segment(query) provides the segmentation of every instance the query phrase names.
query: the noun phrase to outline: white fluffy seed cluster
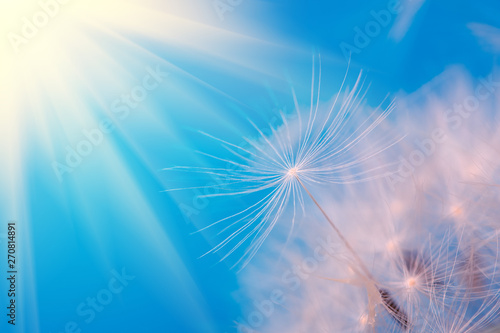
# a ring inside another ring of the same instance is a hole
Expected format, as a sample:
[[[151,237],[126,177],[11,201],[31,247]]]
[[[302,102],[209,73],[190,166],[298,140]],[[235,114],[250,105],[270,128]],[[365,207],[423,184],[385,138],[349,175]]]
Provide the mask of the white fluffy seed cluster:
[[[241,275],[244,294],[251,295],[251,301],[244,305],[244,314],[238,321],[238,331],[246,332],[500,332],[500,111],[500,87],[493,77],[473,81],[461,68],[451,68],[421,89],[398,100],[397,115],[392,123],[383,125],[401,129],[406,139],[363,164],[371,171],[381,165],[394,167],[383,169],[383,177],[374,177],[361,183],[339,184],[312,182],[306,185],[326,214],[334,221],[342,236],[334,232],[322,214],[310,200],[303,199],[306,214],[295,222],[295,230],[283,250],[283,242],[270,242]],[[288,176],[300,178],[300,170],[294,169]],[[340,238],[345,237],[351,249],[347,248]],[[479,91],[482,98],[474,97]]]

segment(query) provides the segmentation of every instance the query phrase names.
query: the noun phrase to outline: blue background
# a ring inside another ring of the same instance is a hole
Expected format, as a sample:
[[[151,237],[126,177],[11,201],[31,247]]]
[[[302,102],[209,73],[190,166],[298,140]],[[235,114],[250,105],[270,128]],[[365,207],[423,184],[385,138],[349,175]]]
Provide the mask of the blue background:
[[[75,122],[75,128],[64,128],[53,119],[50,131],[53,139],[49,144],[37,135],[38,119],[26,120],[20,171],[23,180],[16,184],[20,193],[14,194],[3,183],[1,221],[16,220],[18,225],[19,275],[18,322],[16,328],[7,327],[4,314],[0,326],[8,332],[64,332],[65,324],[74,320],[84,332],[235,332],[235,321],[240,314],[238,302],[232,295],[240,288],[236,272],[227,262],[218,263],[217,255],[197,259],[214,245],[211,232],[191,234],[225,210],[219,201],[197,198],[195,191],[163,192],[166,188],[211,181],[206,178],[173,179],[172,174],[161,169],[179,165],[215,165],[215,161],[194,152],[198,149],[215,155],[225,154],[220,145],[207,139],[197,131],[204,131],[238,144],[243,136],[256,136],[247,118],[264,127],[280,109],[291,110],[290,85],[294,86],[301,100],[308,100],[312,57],[322,56],[326,91],[334,92],[340,83],[348,64],[339,46],[341,42],[353,43],[355,26],[364,27],[372,18],[369,11],[387,8],[387,1],[267,1],[245,0],[220,22],[211,4],[204,4],[208,20],[220,29],[272,40],[267,48],[235,50],[242,45],[222,44],[229,54],[237,51],[254,62],[228,62],[222,58],[198,55],[195,51],[131,33],[126,37],[148,52],[146,55],[108,38],[106,34],[88,29],[85,33],[101,43],[103,52],[130,71],[129,88],[139,83],[146,72],[144,67],[159,64],[170,73],[160,87],[149,94],[146,101],[122,120],[95,101],[84,89],[79,90],[85,109],[96,121],[94,125]],[[366,70],[372,83],[371,96],[377,99],[389,93],[414,91],[451,65],[462,64],[475,78],[488,75],[497,61],[495,54],[485,51],[467,26],[472,21],[500,27],[500,4],[496,1],[477,1],[426,1],[415,15],[406,34],[398,41],[388,36],[394,20],[358,54],[353,54],[351,71]],[[74,147],[84,138],[79,129],[91,130],[103,119],[111,119],[115,126],[73,172],[65,174],[61,183],[55,175],[52,162],[65,160],[68,145]],[[107,286],[113,271],[123,269],[136,278],[87,325],[76,312],[77,306]],[[41,89],[39,103],[47,120],[58,103],[46,97]],[[108,83],[96,84],[109,101],[120,95]],[[82,59],[78,62],[83,66],[99,60]],[[5,291],[8,285],[3,281],[0,288]],[[3,305],[8,300],[2,291]],[[27,100],[24,109],[31,108]]]

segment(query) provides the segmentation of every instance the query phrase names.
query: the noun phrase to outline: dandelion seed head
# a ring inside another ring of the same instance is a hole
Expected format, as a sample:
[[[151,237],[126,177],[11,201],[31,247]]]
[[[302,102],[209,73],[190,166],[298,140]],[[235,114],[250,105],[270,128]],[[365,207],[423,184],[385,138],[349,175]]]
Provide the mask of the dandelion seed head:
[[[408,98],[411,114],[419,115],[409,119],[420,143],[437,127],[446,132],[447,141],[434,146],[433,152],[409,175],[397,182],[395,191],[383,192],[383,200],[373,182],[361,184],[358,192],[352,185],[340,195],[341,199],[328,203],[328,199],[320,198],[360,256],[369,266],[379,289],[370,292],[359,278],[359,269],[352,261],[346,262],[334,254],[318,264],[318,269],[300,284],[300,292],[291,295],[282,313],[293,313],[289,316],[275,315],[270,321],[273,326],[263,328],[262,332],[290,331],[295,332],[441,332],[451,333],[499,332],[500,294],[500,229],[499,224],[500,200],[500,131],[497,123],[490,129],[497,134],[491,135],[485,130],[487,123],[479,111],[462,123],[462,128],[450,129],[442,122],[442,105],[455,101],[462,102],[464,96],[473,95],[474,91],[451,93],[448,100],[436,102],[435,97],[425,98],[435,83],[431,83],[427,90]],[[310,245],[308,256],[315,250],[317,236],[329,232],[321,227],[308,225],[301,228],[298,237],[302,244]],[[294,161],[288,168],[281,168],[281,177],[294,178],[292,167],[301,166],[304,170],[298,176],[307,175],[312,168]],[[440,89],[447,89],[464,80],[456,76],[445,75]],[[323,193],[335,192],[338,188],[314,175],[310,179],[318,180],[326,189]],[[276,275],[279,280],[290,266],[275,265]],[[262,279],[253,279],[266,291],[271,290]],[[402,156],[409,157],[414,149],[402,147]],[[303,259],[304,252],[296,256],[299,264]],[[305,202],[306,211],[310,204]],[[270,274],[268,269],[262,273]]]
[[[385,248],[389,253],[393,253],[393,254],[397,252],[400,248],[397,240],[389,240],[386,244]]]
[[[292,178],[293,177],[297,177],[298,173],[299,173],[299,169],[297,167],[293,167],[289,169],[287,173],[288,177]]]
[[[463,216],[464,212],[463,208],[461,206],[457,205],[452,205],[450,208],[450,212],[453,217],[459,217]]]
[[[418,277],[414,276],[410,276],[412,277],[408,277],[406,281],[406,285],[408,289],[412,289],[416,287],[419,283],[419,281]]]
[[[390,209],[393,215],[398,216],[402,215],[407,208],[407,204],[402,200],[395,199],[394,201],[390,203]]]

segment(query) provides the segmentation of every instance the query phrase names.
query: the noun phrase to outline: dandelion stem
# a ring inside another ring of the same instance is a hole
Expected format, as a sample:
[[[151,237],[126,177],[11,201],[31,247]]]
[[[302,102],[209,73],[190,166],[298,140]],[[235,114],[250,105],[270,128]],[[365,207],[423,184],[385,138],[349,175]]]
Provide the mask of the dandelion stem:
[[[329,217],[321,206],[299,178],[296,173],[295,176],[299,183],[322,213],[331,226],[349,251],[350,251],[353,256],[355,260],[366,275],[369,278],[373,281],[373,277],[366,266],[353,248],[335,224]]]
[[[292,172],[299,183],[319,209],[346,247],[351,253],[361,269],[377,289],[381,298],[381,300],[385,308],[398,324],[405,328],[409,328],[408,317],[404,311],[400,308],[387,290],[379,288],[374,278],[366,266],[350,244],[335,224],[326,213],[322,207],[303,183],[298,176],[296,172]]]

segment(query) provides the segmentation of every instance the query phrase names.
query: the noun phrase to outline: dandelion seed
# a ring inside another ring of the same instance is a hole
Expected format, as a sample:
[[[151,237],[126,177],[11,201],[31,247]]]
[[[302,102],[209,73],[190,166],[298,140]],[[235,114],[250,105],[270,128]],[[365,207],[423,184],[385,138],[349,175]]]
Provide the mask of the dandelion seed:
[[[174,167],[167,170],[193,172],[226,178],[226,182],[216,185],[218,193],[206,197],[244,196],[250,202],[246,208],[211,224],[200,231],[224,224],[221,234],[226,234],[225,238],[207,253],[225,252],[221,260],[227,259],[246,243],[246,248],[236,261],[235,266],[245,267],[259,249],[284,214],[290,214],[291,226],[289,235],[293,229],[299,209],[305,212],[304,191],[314,201],[356,261],[361,270],[368,276],[369,272],[347,241],[306,187],[309,184],[350,184],[380,178],[392,163],[364,170],[360,167],[368,161],[374,159],[399,141],[385,132],[375,135],[375,131],[395,107],[391,101],[386,108],[382,108],[382,104],[373,110],[370,115],[358,123],[356,116],[366,107],[363,102],[366,92],[365,82],[361,72],[352,89],[346,89],[341,98],[347,78],[347,71],[339,91],[327,107],[320,104],[321,78],[321,63],[319,67],[319,77],[316,90],[315,67],[313,60],[313,71],[311,87],[311,101],[307,117],[303,118],[302,112],[293,89],[292,93],[296,111],[297,119],[292,122],[281,114],[282,126],[278,128],[272,128],[272,137],[266,136],[256,125],[252,124],[260,136],[260,142],[246,139],[247,147],[236,145],[208,134],[206,136],[221,143],[234,157],[230,159],[217,157],[206,153],[204,155],[217,161],[228,163],[235,168],[231,173],[225,174],[223,169],[218,168],[186,167]]]
[[[399,306],[388,291],[384,289],[379,289],[379,290],[383,303],[388,310],[391,315],[395,320],[402,328],[407,329],[409,324],[408,320],[408,316],[406,314]]]

